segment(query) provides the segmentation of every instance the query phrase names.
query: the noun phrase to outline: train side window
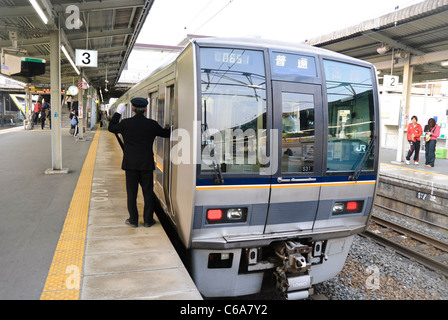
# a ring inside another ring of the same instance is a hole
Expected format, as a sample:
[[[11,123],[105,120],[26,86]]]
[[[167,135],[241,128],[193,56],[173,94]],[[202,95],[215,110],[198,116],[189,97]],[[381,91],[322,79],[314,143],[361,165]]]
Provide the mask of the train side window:
[[[165,121],[164,117],[165,113],[165,94],[160,94],[157,100],[156,120],[161,127],[165,127]],[[164,139],[160,137],[156,137],[157,155],[163,158],[164,152]]]
[[[156,119],[155,119],[159,124],[159,125],[163,127],[164,126],[165,102],[165,94],[163,93],[164,94],[160,94],[157,100],[156,115]]]
[[[334,61],[324,60],[324,66],[328,99],[328,139],[327,162],[327,171],[350,171],[355,169],[357,165],[369,148],[369,144],[373,141],[374,129],[374,119],[373,80],[372,73],[370,68]],[[372,153],[367,159],[363,168],[365,170],[372,170],[374,163],[373,153],[376,148],[372,148]]]
[[[155,119],[156,112],[158,100],[157,97],[157,92],[154,92],[150,93],[149,111],[149,113],[148,118]]]
[[[292,93],[282,92],[282,166],[282,173],[311,172],[314,170],[314,138],[315,134],[314,119],[314,96],[310,94]]]

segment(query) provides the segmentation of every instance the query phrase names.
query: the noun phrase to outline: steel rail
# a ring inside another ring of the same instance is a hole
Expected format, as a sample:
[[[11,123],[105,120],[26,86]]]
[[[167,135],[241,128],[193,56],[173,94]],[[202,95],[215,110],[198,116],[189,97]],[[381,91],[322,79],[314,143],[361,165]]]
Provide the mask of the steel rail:
[[[402,245],[395,241],[387,238],[376,232],[367,230],[361,234],[381,244],[392,248],[400,254],[409,258],[414,259],[433,270],[442,272],[444,275],[448,276],[448,265],[436,260],[429,256],[423,254],[409,247]],[[371,219],[374,223],[382,226],[399,233],[404,234],[408,237],[432,246],[445,252],[444,256],[448,252],[446,249],[448,245],[436,239],[435,239],[398,225],[375,216],[372,216]]]
[[[448,243],[439,240],[427,235],[423,234],[411,229],[407,228],[403,226],[387,220],[374,215],[372,215],[371,220],[378,224],[389,228],[401,233],[408,235],[409,237],[417,240],[431,245],[439,249],[448,253]]]

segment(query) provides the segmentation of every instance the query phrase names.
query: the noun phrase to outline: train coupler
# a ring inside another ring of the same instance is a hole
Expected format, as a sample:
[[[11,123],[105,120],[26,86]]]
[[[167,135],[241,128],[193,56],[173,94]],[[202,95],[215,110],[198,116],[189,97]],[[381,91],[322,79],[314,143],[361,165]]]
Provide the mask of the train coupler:
[[[289,273],[306,273],[310,269],[311,265],[311,259],[312,247],[291,240],[289,241],[284,241],[280,242],[275,245],[275,253],[277,257],[281,259],[283,263],[280,267],[284,272]]]
[[[312,277],[308,274],[311,266],[312,252],[313,248],[295,241],[285,241],[275,244],[275,251],[276,255],[282,262],[276,268],[274,272],[274,276],[276,280],[276,286],[277,290],[285,294],[286,298],[291,300],[308,298],[312,283]]]

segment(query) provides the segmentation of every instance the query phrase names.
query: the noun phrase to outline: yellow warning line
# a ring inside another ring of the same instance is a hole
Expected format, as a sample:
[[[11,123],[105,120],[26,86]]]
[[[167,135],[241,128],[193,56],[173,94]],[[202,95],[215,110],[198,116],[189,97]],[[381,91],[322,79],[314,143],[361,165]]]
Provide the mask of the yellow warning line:
[[[92,180],[99,138],[101,130],[97,129],[82,169],[74,192],[60,237],[40,300],[78,300],[79,296],[85,243]]]

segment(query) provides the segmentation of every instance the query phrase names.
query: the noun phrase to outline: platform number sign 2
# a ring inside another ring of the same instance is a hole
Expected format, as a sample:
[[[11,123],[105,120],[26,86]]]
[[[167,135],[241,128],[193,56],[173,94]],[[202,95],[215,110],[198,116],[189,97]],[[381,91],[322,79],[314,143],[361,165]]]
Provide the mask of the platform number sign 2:
[[[397,76],[388,75],[384,75],[383,84],[384,87],[390,88],[394,88],[398,86],[399,84],[399,77]]]
[[[97,61],[98,51],[94,50],[84,50],[76,49],[76,66],[83,67],[97,67]]]

